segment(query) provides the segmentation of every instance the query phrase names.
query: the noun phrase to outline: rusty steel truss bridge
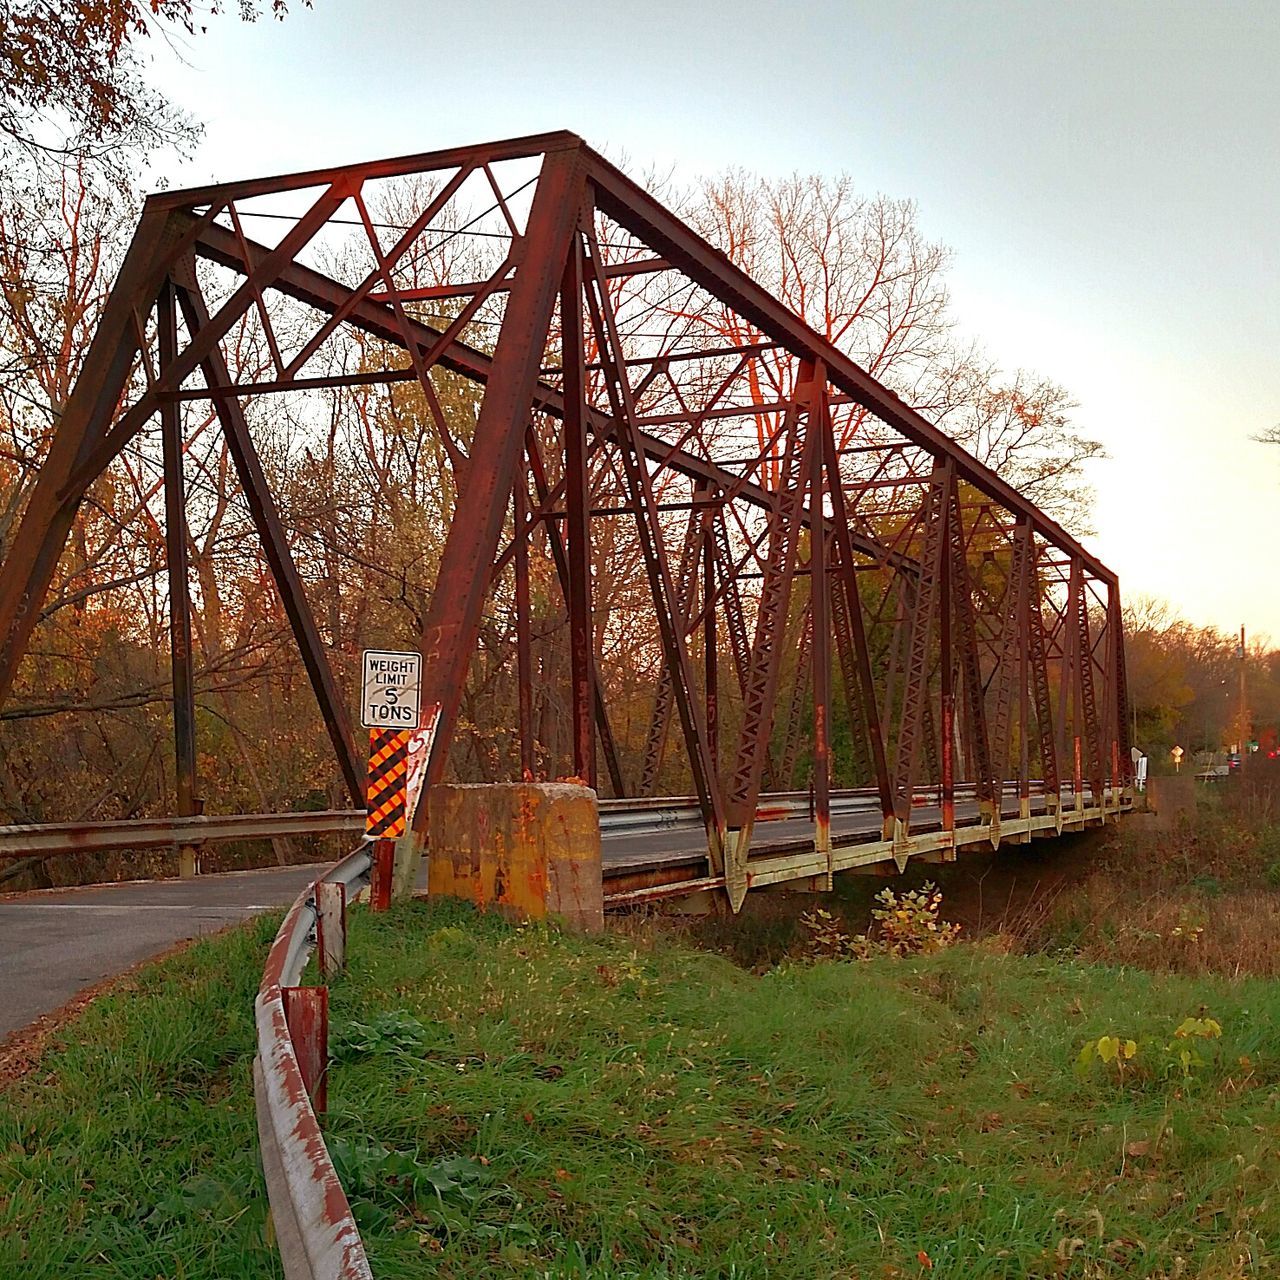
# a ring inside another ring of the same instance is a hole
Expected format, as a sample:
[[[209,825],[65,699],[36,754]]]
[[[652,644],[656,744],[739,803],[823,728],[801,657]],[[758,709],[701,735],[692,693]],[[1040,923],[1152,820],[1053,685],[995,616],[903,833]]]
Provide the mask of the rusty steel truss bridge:
[[[423,702],[441,708],[427,781],[445,779],[485,612],[507,615],[519,721],[513,779],[545,767],[535,741],[529,561],[538,554],[552,566],[567,656],[568,757],[561,768],[596,787],[604,798],[606,899],[619,903],[708,889],[739,909],[749,888],[787,882],[821,889],[841,869],[896,865],[1108,821],[1131,806],[1124,647],[1117,576],[1035,505],[795,315],[642,188],[571,133],[554,133],[395,159],[154,195],[148,200],[0,575],[0,702],[11,688],[81,503],[123,450],[158,421],[163,458],[177,781],[175,841],[197,838],[195,696],[183,454],[183,403],[212,404],[356,813],[363,807],[363,763],[345,699],[252,430],[278,396],[298,407],[342,391],[387,394],[396,383],[418,389],[448,472],[447,528],[422,633]],[[648,729],[621,742],[616,700],[639,695],[617,687],[600,651],[618,627],[649,641]],[[241,375],[227,348],[247,328],[269,356],[268,374]],[[644,606],[614,617],[600,603],[602,585],[624,573]],[[657,797],[660,778],[678,778],[679,799]],[[340,354],[354,333],[363,358]]]

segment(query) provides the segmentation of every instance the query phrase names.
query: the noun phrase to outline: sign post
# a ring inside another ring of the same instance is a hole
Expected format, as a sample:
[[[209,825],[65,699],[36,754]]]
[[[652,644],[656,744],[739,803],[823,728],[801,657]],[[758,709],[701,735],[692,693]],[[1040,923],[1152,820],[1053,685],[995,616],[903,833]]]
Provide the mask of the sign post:
[[[370,896],[371,910],[382,911],[390,906],[394,863],[395,840],[405,832],[407,820],[407,788],[410,759],[410,742],[419,726],[422,655],[411,652],[365,650],[362,663],[361,725],[370,730],[370,751],[366,787],[366,837],[374,841]]]
[[[1184,752],[1180,745],[1176,745],[1171,749],[1171,753],[1175,766],[1175,773],[1180,773],[1180,765]]]

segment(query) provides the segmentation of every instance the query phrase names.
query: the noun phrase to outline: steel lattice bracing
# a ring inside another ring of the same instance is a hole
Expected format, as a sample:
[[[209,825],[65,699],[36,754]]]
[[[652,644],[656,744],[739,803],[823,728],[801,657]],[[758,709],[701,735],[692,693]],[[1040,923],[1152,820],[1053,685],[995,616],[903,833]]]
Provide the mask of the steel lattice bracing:
[[[986,840],[1028,837],[1033,808],[1053,824],[1116,807],[1130,772],[1118,580],[1074,538],[793,314],[575,135],[560,133],[317,172],[163,194],[150,198],[0,577],[0,700],[10,688],[80,502],[125,446],[158,417],[167,443],[173,658],[184,811],[191,809],[191,644],[185,597],[179,407],[187,399],[212,401],[353,801],[360,803],[361,770],[347,711],[254,441],[254,407],[271,399],[408,383],[419,388],[457,489],[423,631],[424,702],[441,706],[429,780],[444,777],[487,601],[509,604],[519,690],[519,768],[535,767],[529,574],[532,539],[550,559],[564,615],[571,771],[607,791],[652,793],[664,776],[696,795],[706,830],[706,880],[724,886],[736,907],[750,885],[799,876],[826,878],[845,864],[831,816],[833,789],[874,787],[884,846],[906,859],[920,788],[936,788],[945,848],[955,846],[957,791],[971,797]],[[599,644],[617,623],[597,607],[601,584],[620,562],[647,587],[643,630],[653,655],[649,730],[619,738]],[[769,849],[755,826],[761,792],[812,787],[814,833],[803,849]],[[270,356],[270,376],[240,377],[228,361],[227,337],[249,326]],[[480,275],[458,269],[444,248],[464,234],[487,234],[495,247]],[[460,423],[441,397],[445,375],[475,386],[475,420]],[[333,357],[335,343],[356,332],[378,356],[354,370]],[[387,190],[397,191],[395,224],[377,213]]]

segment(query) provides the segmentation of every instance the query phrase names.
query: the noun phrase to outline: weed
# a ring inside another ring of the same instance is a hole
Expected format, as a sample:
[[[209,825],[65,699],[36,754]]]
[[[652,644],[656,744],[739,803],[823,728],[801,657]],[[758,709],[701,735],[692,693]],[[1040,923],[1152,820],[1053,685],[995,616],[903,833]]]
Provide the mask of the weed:
[[[376,1054],[423,1054],[430,1044],[440,1041],[439,1033],[433,1034],[422,1021],[401,1011],[384,1011],[366,1022],[353,1020],[336,1025],[331,1035],[329,1045],[331,1059],[336,1062],[346,1062],[365,1055]]]
[[[1000,926],[1011,936],[1007,943],[1028,951],[1057,956],[1067,955],[1164,972],[1280,975],[1280,951],[1274,926],[1280,886],[1280,832],[1272,807],[1240,796],[1204,796],[1194,812],[1171,830],[1146,828],[1135,818],[1097,835],[1089,858],[1071,865],[1069,876],[1060,876],[1043,898],[1043,910],[1024,909]]]
[[[1087,1041],[1082,1048],[1076,1062],[1076,1073],[1086,1077],[1096,1061],[1105,1067],[1113,1069],[1118,1083],[1123,1083],[1127,1071],[1131,1071],[1138,1052],[1138,1044],[1134,1039],[1105,1035],[1093,1040]]]
[[[1207,874],[1203,874],[1195,876],[1191,882],[1192,887],[1209,897],[1219,897],[1223,892],[1223,886],[1220,880],[1215,876]]]
[[[931,954],[953,943],[959,935],[960,925],[941,922],[940,917],[942,896],[933,883],[927,883],[919,889],[898,894],[888,887],[877,895],[878,906],[871,913],[878,925],[875,931],[875,945],[886,954],[896,956]]]
[[[807,935],[800,954],[808,960],[837,959],[869,959],[877,954],[900,957],[932,954],[952,944],[959,936],[960,926],[940,920],[942,894],[931,882],[919,888],[898,892],[888,887],[876,895],[876,904],[871,911],[873,926],[869,933],[849,936],[840,920],[824,909],[818,908],[801,916],[800,923]]]
[[[824,908],[817,908],[800,916],[800,924],[806,934],[801,950],[802,957],[812,961],[862,958],[863,950],[855,939],[848,934],[842,922]]]
[[[1085,1042],[1076,1058],[1075,1071],[1086,1079],[1097,1064],[1117,1085],[1139,1080],[1179,1078],[1185,1082],[1208,1063],[1202,1052],[1217,1058],[1206,1046],[1222,1037],[1222,1025],[1214,1019],[1202,1016],[1185,1017],[1174,1031],[1172,1040],[1166,1043],[1152,1035],[1137,1039],[1109,1034]]]

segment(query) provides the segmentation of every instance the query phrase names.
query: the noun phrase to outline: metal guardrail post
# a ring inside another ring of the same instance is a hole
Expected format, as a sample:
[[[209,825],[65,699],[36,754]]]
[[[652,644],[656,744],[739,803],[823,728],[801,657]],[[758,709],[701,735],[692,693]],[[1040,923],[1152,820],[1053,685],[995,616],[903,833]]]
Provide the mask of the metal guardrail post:
[[[328,980],[345,968],[346,936],[346,885],[321,880],[315,884],[317,919],[316,927],[318,960],[322,975]]]
[[[377,912],[385,912],[390,908],[394,875],[395,840],[380,839],[373,842],[373,852],[372,877],[370,887],[370,910]]]
[[[316,1116],[323,1115],[327,1111],[328,1029],[328,988],[323,986],[293,986],[281,988],[285,1018],[305,1089]]]

